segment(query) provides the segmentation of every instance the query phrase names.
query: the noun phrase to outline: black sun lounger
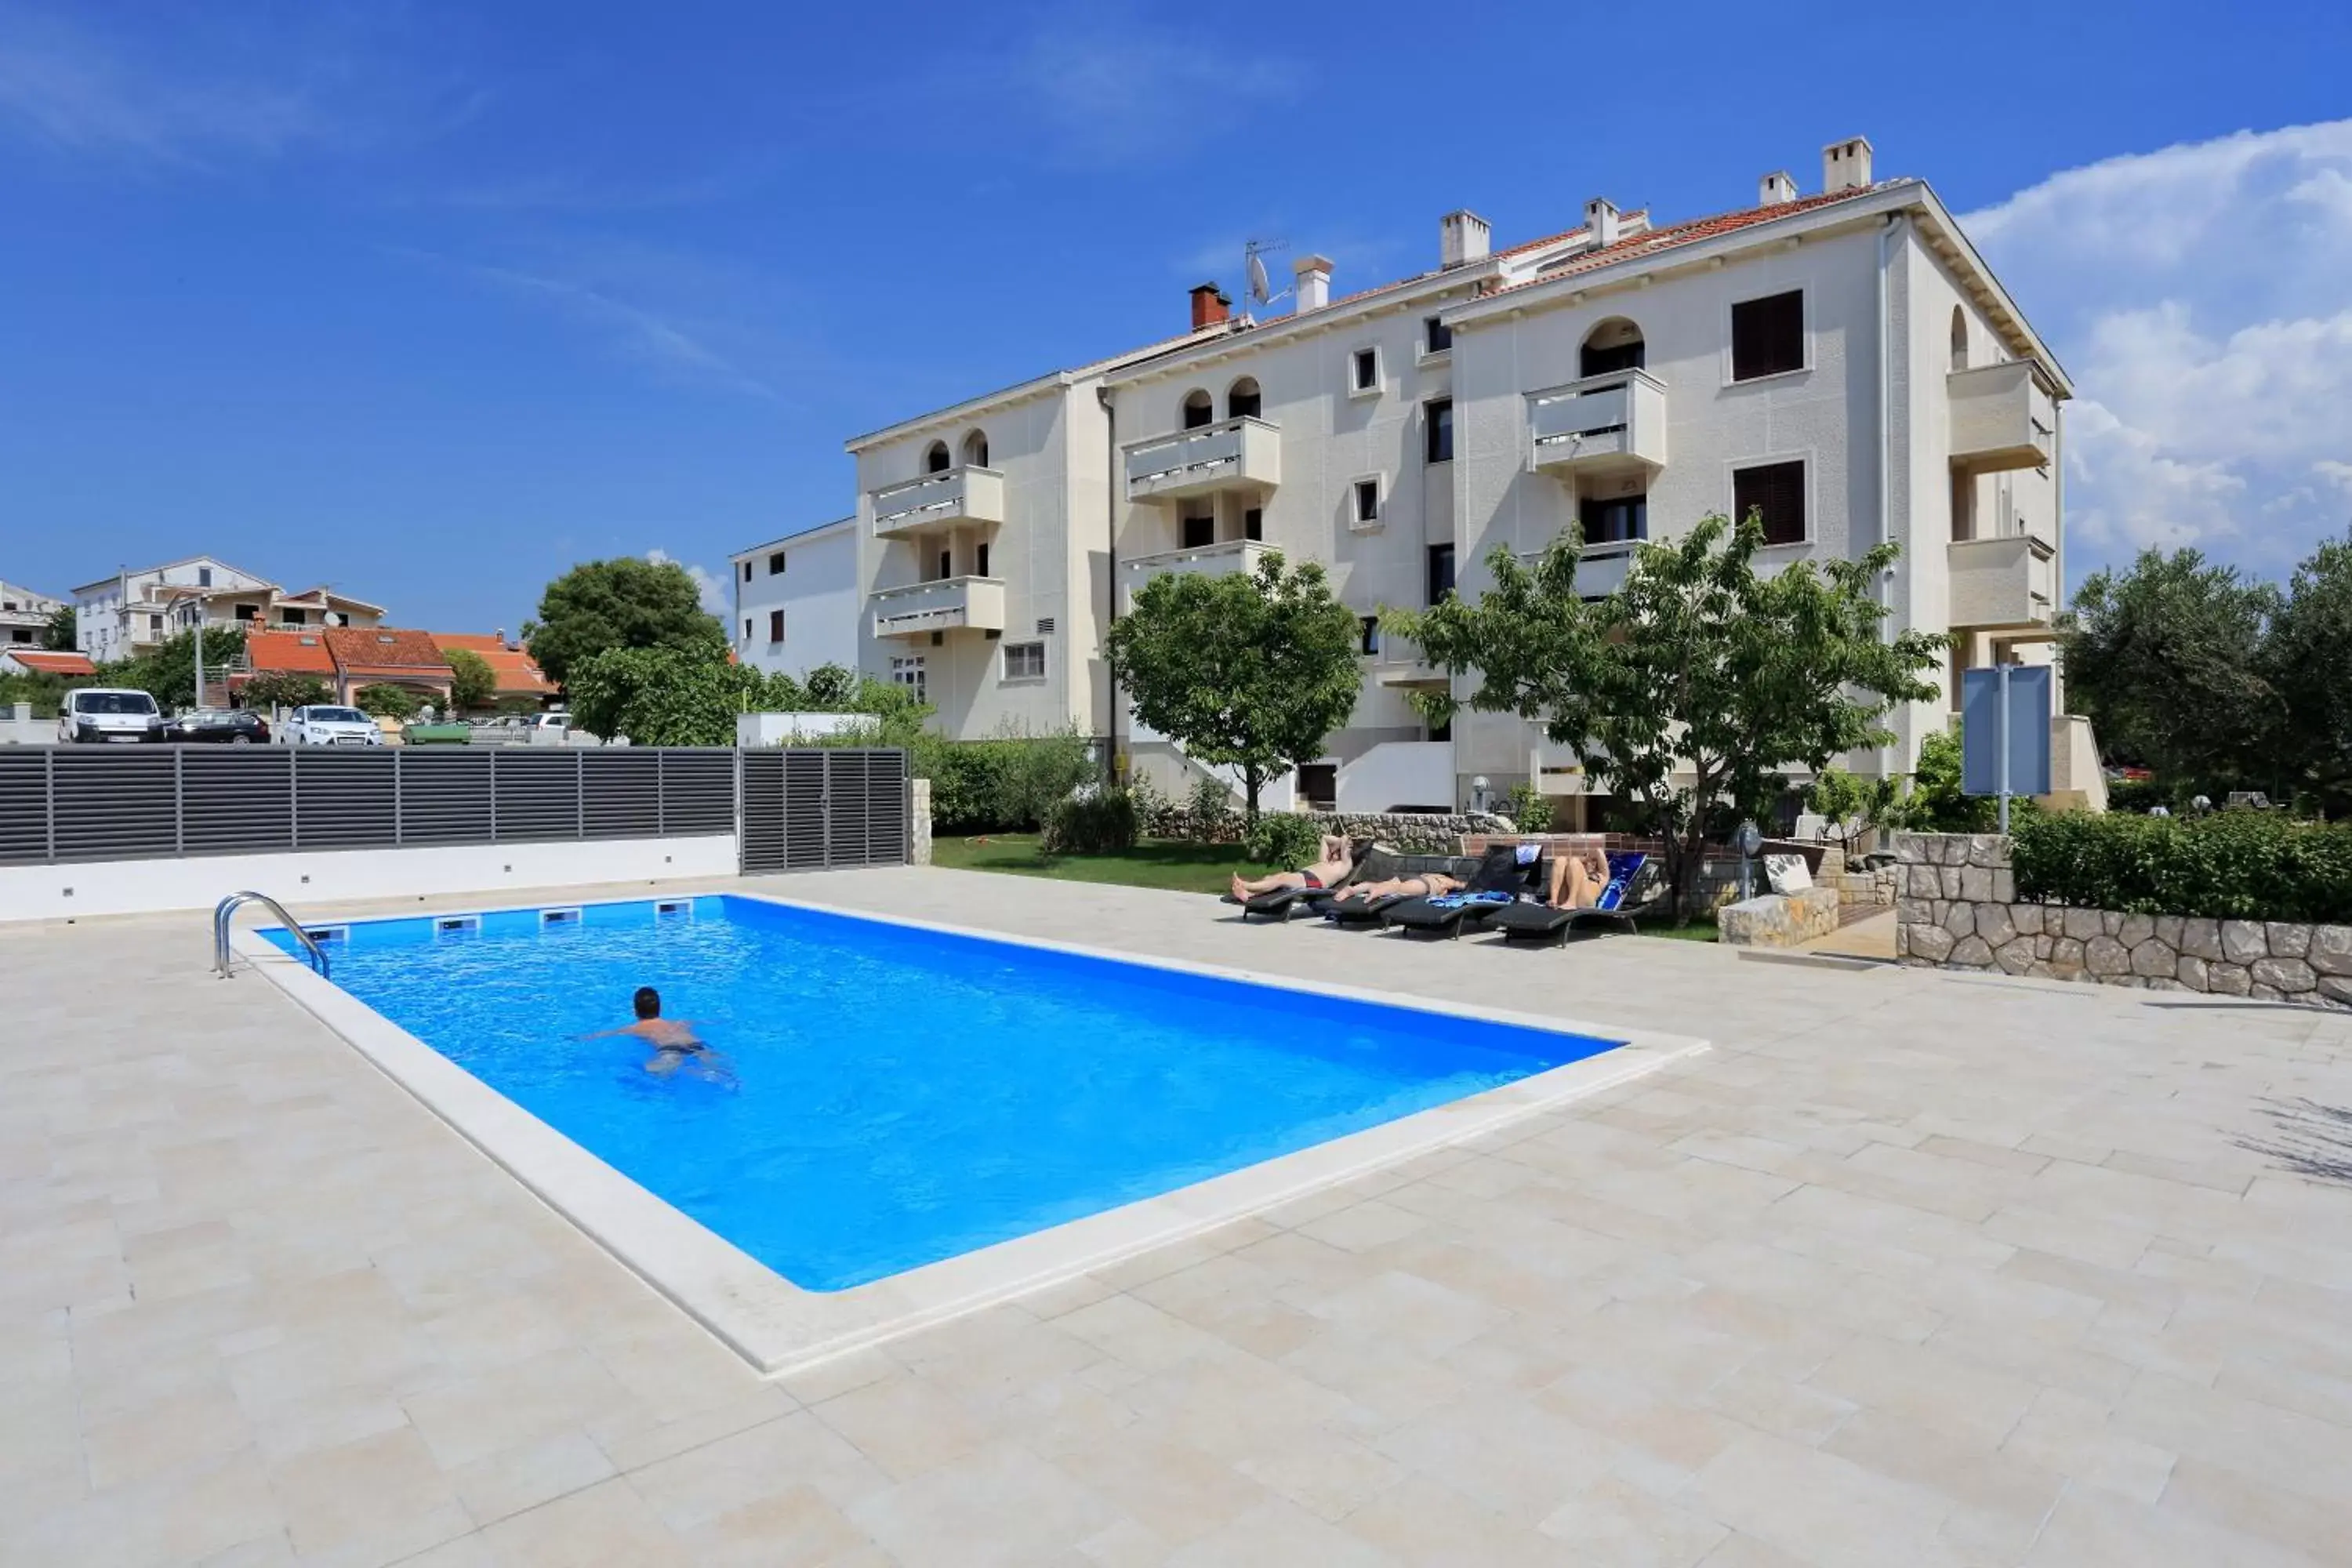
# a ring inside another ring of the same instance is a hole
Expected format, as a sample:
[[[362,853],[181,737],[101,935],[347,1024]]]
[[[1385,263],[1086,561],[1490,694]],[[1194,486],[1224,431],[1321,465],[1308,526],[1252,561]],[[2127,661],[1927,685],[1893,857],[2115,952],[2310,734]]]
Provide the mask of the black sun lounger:
[[[1360,840],[1351,843],[1350,872],[1331,886],[1313,888],[1291,887],[1276,889],[1238,902],[1244,923],[1255,917],[1285,922],[1302,910],[1311,913],[1319,912],[1324,902],[1352,881],[1367,879],[1361,875],[1375,847]],[[1237,903],[1229,893],[1222,896],[1223,903]]]
[[[1487,896],[1471,896],[1458,893],[1432,898],[1418,897],[1406,899],[1385,910],[1385,922],[1398,931],[1457,939],[1465,926],[1478,927],[1494,915],[1519,906]]]
[[[1641,853],[1620,853],[1607,856],[1610,879],[1596,906],[1580,909],[1562,908],[1541,902],[1522,902],[1499,910],[1487,919],[1483,929],[1501,932],[1506,942],[1561,942],[1573,931],[1599,927],[1628,932],[1634,931],[1636,916],[1647,909],[1627,906],[1625,898],[1648,858]]]

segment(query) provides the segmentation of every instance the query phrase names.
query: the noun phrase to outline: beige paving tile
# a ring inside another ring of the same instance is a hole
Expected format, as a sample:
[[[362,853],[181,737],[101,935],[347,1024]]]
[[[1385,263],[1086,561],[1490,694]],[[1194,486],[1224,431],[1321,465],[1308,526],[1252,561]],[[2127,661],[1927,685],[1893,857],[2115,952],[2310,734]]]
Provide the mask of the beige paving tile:
[[[904,1568],[977,1568],[1029,1563],[1057,1552],[1069,1552],[1110,1526],[1118,1515],[1113,1506],[1057,1468],[1017,1447],[1001,1445],[929,1471],[852,1505],[847,1516]]]
[[[607,1479],[617,1472],[605,1453],[586,1434],[573,1431],[492,1454],[455,1468],[448,1473],[451,1484],[473,1521],[489,1523]]]
[[[604,1419],[634,1418],[642,1408],[612,1377],[593,1353],[572,1348],[546,1353],[441,1384],[403,1401],[409,1418],[441,1464],[455,1467]]]
[[[1625,1568],[1689,1568],[1707,1559],[1730,1533],[1725,1526],[1612,1477],[1605,1478],[1564,1503],[1538,1525],[1541,1532],[1560,1542],[1577,1560],[1622,1565]]]
[[[731,1510],[684,1532],[682,1539],[699,1568],[814,1568],[839,1563],[870,1545],[865,1534],[814,1487],[794,1483]]]
[[[296,1552],[305,1560],[377,1563],[393,1563],[472,1530],[474,1522],[459,1503],[449,1481],[416,1433],[405,1428],[303,1454],[269,1467],[269,1479]]]
[[[246,1448],[255,1438],[242,1407],[225,1385],[215,1384],[110,1416],[88,1428],[82,1440],[92,1488],[101,1490],[151,1475]]]
[[[629,1473],[633,1487],[670,1527],[680,1531],[694,1530],[738,1509],[794,1486],[807,1486],[840,1509],[888,1488],[890,1478],[845,1439],[808,1412],[803,1410],[663,1459]]]
[[[1312,1563],[1336,1568],[1397,1568],[1402,1560],[1280,1500],[1272,1500],[1163,1559],[1167,1568],[1294,1568],[1297,1564]]]
[[[684,1544],[654,1515],[624,1478],[616,1478],[488,1526],[481,1533],[499,1568],[687,1568],[693,1560]]]
[[[1405,1468],[1364,1443],[1336,1434],[1310,1431],[1293,1440],[1270,1446],[1265,1452],[1241,1460],[1234,1468],[1264,1487],[1324,1521],[1338,1521],[1407,1475]]]
[[[812,1407],[815,1416],[893,1478],[901,1481],[971,1453],[987,1441],[987,1430],[952,1396],[911,1372],[861,1387]]]

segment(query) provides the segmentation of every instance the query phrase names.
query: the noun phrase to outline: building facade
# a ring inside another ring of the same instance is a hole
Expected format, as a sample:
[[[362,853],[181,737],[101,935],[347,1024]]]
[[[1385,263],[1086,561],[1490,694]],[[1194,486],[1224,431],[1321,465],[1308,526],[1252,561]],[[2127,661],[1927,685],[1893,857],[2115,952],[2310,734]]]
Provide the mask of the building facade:
[[[49,622],[62,605],[61,601],[0,580],[0,649],[17,647],[43,648]]]
[[[330,626],[376,626],[383,621],[383,607],[320,587],[295,592],[206,555],[144,569],[124,571],[73,590],[78,647],[100,664],[142,655],[199,620],[206,626],[261,630],[316,631]]]
[[[859,626],[861,601],[857,557],[857,519],[852,516],[756,545],[730,557],[734,603],[730,632],[736,657],[744,665],[798,677],[822,665],[834,664],[854,670],[860,667]]]
[[[1336,299],[1328,260],[1300,258],[1292,310],[1262,321],[1233,317],[1213,286],[1193,289],[1185,335],[856,438],[861,666],[922,689],[945,732],[962,738],[1077,725],[1174,786],[1197,770],[1115,703],[1100,653],[1103,626],[1153,574],[1245,570],[1266,550],[1325,563],[1336,594],[1365,620],[1362,697],[1325,758],[1292,780],[1299,795],[1352,809],[1458,805],[1525,781],[1569,800],[1571,822],[1599,816],[1584,774],[1518,720],[1468,713],[1433,733],[1408,698],[1448,679],[1379,632],[1373,616],[1485,586],[1492,550],[1531,555],[1573,524],[1582,527],[1590,593],[1619,584],[1640,541],[1673,538],[1709,513],[1763,515],[1766,567],[1856,555],[1890,538],[1903,552],[1884,587],[1892,625],[1951,635],[1943,696],[1893,714],[1894,744],[1848,761],[1864,773],[1905,773],[1957,702],[1957,670],[1992,660],[2051,663],[2064,569],[2059,405],[2072,392],[2062,369],[1925,182],[1874,179],[1871,144],[1857,137],[1823,149],[1822,189],[1805,195],[1784,172],[1764,176],[1749,206],[1670,226],[1595,197],[1578,228],[1498,251],[1475,214],[1442,217],[1433,270]],[[2100,794],[2087,724],[2059,720],[2060,795]]]

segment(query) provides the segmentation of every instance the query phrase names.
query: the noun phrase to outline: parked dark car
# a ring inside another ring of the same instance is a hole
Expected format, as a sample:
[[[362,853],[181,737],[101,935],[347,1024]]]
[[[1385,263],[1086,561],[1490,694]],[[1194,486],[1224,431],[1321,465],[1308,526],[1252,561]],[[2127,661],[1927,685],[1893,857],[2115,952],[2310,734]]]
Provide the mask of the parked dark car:
[[[266,744],[271,740],[268,723],[256,710],[206,710],[186,714],[172,721],[167,730],[167,738],[173,742],[232,744]]]

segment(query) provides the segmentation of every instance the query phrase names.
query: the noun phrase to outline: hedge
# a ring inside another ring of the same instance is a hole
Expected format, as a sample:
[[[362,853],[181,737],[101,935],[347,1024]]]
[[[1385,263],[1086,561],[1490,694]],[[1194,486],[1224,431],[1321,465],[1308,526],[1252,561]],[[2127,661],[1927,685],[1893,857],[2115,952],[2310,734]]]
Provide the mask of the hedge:
[[[2016,823],[2011,864],[2020,900],[2148,914],[2352,925],[2352,824],[2302,823],[2272,812],[2233,811],[2205,817],[2158,817],[2113,814],[2045,814]]]

